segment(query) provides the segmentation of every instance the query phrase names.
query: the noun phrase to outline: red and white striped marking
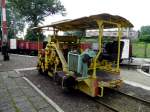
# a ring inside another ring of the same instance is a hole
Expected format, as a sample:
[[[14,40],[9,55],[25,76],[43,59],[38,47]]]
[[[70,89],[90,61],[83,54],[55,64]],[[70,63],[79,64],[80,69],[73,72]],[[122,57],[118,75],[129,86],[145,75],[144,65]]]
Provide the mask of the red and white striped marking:
[[[1,0],[2,14],[2,28],[3,40],[5,40],[7,43],[7,26],[6,13],[6,0]]]

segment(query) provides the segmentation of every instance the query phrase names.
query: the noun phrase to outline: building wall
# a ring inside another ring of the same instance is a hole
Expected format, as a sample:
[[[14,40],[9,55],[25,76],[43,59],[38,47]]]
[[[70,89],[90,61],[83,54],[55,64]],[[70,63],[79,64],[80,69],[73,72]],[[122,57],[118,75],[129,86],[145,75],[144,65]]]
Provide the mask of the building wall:
[[[134,30],[131,30],[130,32],[129,30],[129,34],[127,31],[123,31],[123,36],[121,37],[128,37],[132,39],[137,39],[138,37],[138,32]],[[117,37],[118,33],[117,35],[117,31],[104,31],[103,33],[103,37],[104,36]],[[86,34],[87,37],[96,36],[98,36],[98,30],[89,30],[91,31],[87,31]]]

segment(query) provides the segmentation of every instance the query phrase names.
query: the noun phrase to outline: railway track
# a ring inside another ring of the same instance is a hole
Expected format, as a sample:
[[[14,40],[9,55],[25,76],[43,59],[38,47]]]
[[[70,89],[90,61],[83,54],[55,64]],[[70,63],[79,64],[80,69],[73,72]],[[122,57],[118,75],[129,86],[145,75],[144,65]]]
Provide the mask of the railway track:
[[[97,102],[103,105],[111,110],[115,112],[150,112],[150,101],[145,100],[134,96],[129,95],[125,93],[115,90],[111,90],[109,95],[107,96],[101,97],[103,98],[98,97],[94,99]]]

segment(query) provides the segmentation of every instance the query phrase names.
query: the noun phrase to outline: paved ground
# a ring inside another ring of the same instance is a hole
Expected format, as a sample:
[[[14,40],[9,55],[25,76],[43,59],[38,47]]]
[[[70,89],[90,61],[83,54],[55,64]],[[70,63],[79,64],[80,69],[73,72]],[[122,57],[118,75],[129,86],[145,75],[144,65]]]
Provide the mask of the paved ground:
[[[129,61],[127,60],[125,60],[121,63],[124,64],[137,65],[141,65],[145,63],[150,63],[150,59],[148,58],[131,58],[133,59],[131,64],[130,62],[129,64]]]
[[[48,102],[39,95],[22,77],[21,74],[17,74],[13,69],[30,68],[35,67],[37,62],[37,57],[26,57],[22,56],[12,55],[10,61],[3,62],[2,58],[0,54],[0,112],[51,112],[55,111]],[[81,93],[76,92],[78,93],[69,94],[63,93],[60,86],[55,84],[49,77],[45,76],[39,75],[36,70],[31,70],[27,71],[22,71],[25,75],[27,77],[40,89],[50,98],[53,100],[67,112],[98,112],[102,111],[103,112],[107,111],[108,112],[108,109],[98,104],[91,100],[91,98]],[[150,87],[149,82],[150,79],[144,75],[132,69],[122,69],[121,72],[121,76],[122,76],[124,80],[126,80],[139,83],[144,85],[148,87]],[[147,100],[150,101],[150,91],[148,91],[128,85],[124,84],[120,89],[120,90]]]
[[[132,66],[131,69],[127,66],[122,68],[121,71],[121,76],[125,82],[130,83],[132,85],[134,85],[145,89],[150,90],[150,82],[149,84],[150,79],[150,75],[145,75],[146,73],[139,72],[143,70],[140,70],[141,66],[145,64],[149,64],[150,63],[150,59],[138,58],[133,58],[133,62],[129,65],[133,66],[131,65],[136,65],[140,66],[138,68],[140,69],[132,69]],[[127,64],[129,63],[124,63]]]
[[[23,79],[20,74],[18,74],[14,71],[9,71],[5,72],[0,72],[0,112],[57,112],[43,97],[39,94]]]
[[[27,71],[22,71],[21,73],[23,74],[42,91],[51,99],[59,105],[64,111],[65,112],[114,112],[112,111],[106,107],[102,105],[101,105],[93,100],[93,98],[77,90],[75,91],[70,92],[68,91],[64,91],[61,86],[55,83],[49,76],[45,75],[40,75],[37,70],[32,70]]]
[[[37,57],[20,56],[16,55],[10,55],[10,60],[8,61],[3,61],[3,58],[1,54],[0,56],[0,112],[56,112],[56,110],[34,89],[23,79],[23,75],[15,71],[14,70],[14,69],[31,68],[36,67],[37,59]]]
[[[22,72],[25,76],[26,77],[30,80],[41,90],[50,98],[54,101],[66,112],[109,112],[111,111],[106,108],[105,108],[101,105],[97,104],[96,102],[92,100],[92,98],[78,91],[76,91],[72,93],[64,92],[61,87],[61,86],[56,84],[50,77],[43,75],[39,75],[37,70],[31,70],[29,71],[22,71]],[[137,87],[132,86],[124,83],[119,89],[119,90],[123,92],[139,98],[144,99],[147,101],[150,101],[150,91],[148,91],[144,89]],[[117,96],[112,94],[111,92],[107,92],[105,88],[104,90],[105,94],[104,92],[105,97],[114,96],[114,102],[115,98],[119,98]],[[106,101],[110,101],[110,98],[109,100]],[[125,102],[124,102],[125,104],[127,103]]]
[[[6,71],[15,69],[24,68],[35,67],[37,64],[37,57],[32,57],[22,56],[14,55],[10,55],[10,60],[8,61],[3,61],[3,58],[0,51],[0,71]]]
[[[145,75],[141,73],[136,70],[132,69],[121,69],[121,78],[122,76],[123,80],[127,80],[133,82],[140,83],[138,84],[144,85],[148,87],[150,87],[150,82],[149,84],[150,80],[150,77]]]

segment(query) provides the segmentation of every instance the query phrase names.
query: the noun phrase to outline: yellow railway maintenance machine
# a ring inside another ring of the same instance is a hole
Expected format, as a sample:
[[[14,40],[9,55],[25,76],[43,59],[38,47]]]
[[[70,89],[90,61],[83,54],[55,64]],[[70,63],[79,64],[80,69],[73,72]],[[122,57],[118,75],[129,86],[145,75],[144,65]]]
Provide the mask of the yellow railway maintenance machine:
[[[73,89],[78,89],[83,92],[93,97],[98,96],[103,97],[104,87],[112,88],[120,86],[122,84],[122,80],[120,77],[120,70],[119,63],[122,51],[123,44],[120,40],[122,36],[122,32],[124,28],[129,28],[134,27],[129,21],[122,17],[114,15],[106,14],[97,14],[99,15],[94,15],[73,20],[69,20],[65,21],[57,22],[50,25],[39,27],[32,28],[33,30],[40,29],[49,28],[53,28],[54,36],[49,40],[45,50],[39,50],[38,59],[38,68],[39,72],[44,73],[48,73],[49,76],[53,77],[55,81],[61,84],[62,88]],[[94,50],[90,48],[85,50],[86,51],[79,52],[79,44],[78,39],[80,38],[69,36],[58,36],[58,31],[75,31],[79,30],[83,31],[90,30],[94,30],[99,29],[98,44],[98,50]],[[103,29],[116,29],[118,32],[118,37],[116,41],[103,45]]]

